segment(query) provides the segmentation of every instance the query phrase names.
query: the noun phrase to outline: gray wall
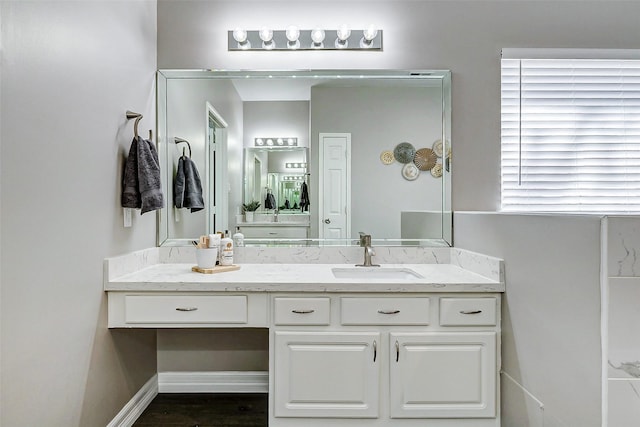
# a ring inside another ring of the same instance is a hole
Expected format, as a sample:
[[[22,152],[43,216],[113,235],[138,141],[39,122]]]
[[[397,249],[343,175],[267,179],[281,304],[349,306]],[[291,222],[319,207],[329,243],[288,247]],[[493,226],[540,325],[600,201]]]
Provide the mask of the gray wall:
[[[541,427],[568,426],[595,427],[601,425],[601,367],[600,312],[601,308],[600,287],[600,218],[596,216],[555,216],[488,213],[456,212],[454,218],[456,233],[456,246],[501,258],[505,261],[507,290],[504,296],[502,344],[503,369],[502,384],[503,426]],[[544,405],[544,411],[537,404],[536,399]],[[528,393],[521,392],[520,384]]]
[[[111,331],[106,328],[106,298],[103,288],[103,258],[155,245],[156,214],[134,215],[132,228],[123,228],[120,185],[123,162],[133,136],[133,123],[125,120],[125,110],[130,109],[145,114],[139,126],[143,135],[155,127],[154,74],[156,67],[156,1],[115,2],[109,1],[4,1],[0,3],[2,38],[0,190],[2,240],[0,244],[1,320],[0,370],[2,391],[0,425],[7,426],[104,427],[156,371],[156,340],[154,331]]]

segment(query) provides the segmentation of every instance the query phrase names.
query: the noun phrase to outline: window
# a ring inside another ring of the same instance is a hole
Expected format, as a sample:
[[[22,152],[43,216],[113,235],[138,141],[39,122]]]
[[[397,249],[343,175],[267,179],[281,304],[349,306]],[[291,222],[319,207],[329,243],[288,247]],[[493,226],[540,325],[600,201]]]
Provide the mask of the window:
[[[640,59],[577,59],[543,58],[544,52],[529,56],[514,54],[504,49],[501,70],[502,211],[625,213],[640,213]]]

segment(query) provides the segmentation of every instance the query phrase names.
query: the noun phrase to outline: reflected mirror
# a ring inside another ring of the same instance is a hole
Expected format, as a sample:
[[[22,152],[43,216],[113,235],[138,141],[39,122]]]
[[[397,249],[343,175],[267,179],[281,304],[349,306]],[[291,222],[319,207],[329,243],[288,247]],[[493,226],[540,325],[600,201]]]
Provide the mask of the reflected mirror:
[[[158,145],[167,206],[158,213],[158,245],[184,245],[203,233],[241,229],[247,244],[270,245],[353,245],[359,243],[359,232],[371,234],[375,245],[406,245],[439,246],[452,244],[450,102],[450,71],[324,70],[320,71],[242,72],[199,70],[160,70],[157,75],[158,115]],[[197,172],[206,208],[194,212],[187,206],[177,207],[173,189],[181,157],[184,164],[190,162]]]

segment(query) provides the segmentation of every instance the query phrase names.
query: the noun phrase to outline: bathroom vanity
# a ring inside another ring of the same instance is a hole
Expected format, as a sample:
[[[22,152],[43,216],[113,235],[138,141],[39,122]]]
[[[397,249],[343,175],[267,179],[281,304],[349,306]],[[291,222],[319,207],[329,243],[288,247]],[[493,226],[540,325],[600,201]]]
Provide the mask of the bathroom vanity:
[[[421,263],[383,263],[407,250],[393,247],[379,257],[383,266],[363,269],[344,263],[321,263],[326,260],[297,248],[283,248],[279,257],[288,263],[241,263],[238,271],[208,275],[191,272],[191,248],[155,248],[105,260],[105,289],[108,294],[109,328],[269,328],[269,426],[276,426],[463,426],[499,426],[500,314],[501,294],[505,289],[502,260],[451,248],[431,248]],[[253,248],[242,248],[237,258],[256,258],[248,255]],[[316,258],[319,263],[295,263],[305,258]]]

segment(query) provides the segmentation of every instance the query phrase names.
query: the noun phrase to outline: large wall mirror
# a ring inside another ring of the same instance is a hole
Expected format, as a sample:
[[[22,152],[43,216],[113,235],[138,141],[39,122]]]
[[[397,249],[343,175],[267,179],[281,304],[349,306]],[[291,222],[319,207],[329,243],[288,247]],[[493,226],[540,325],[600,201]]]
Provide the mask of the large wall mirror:
[[[202,233],[241,230],[248,245],[358,245],[360,232],[371,234],[375,245],[409,245],[432,246],[452,245],[451,178],[451,83],[449,71],[371,70],[259,71],[160,70],[157,77],[158,121],[158,145],[167,205],[158,215],[158,245],[185,245]],[[184,202],[193,191],[202,193],[204,209],[193,208]],[[178,194],[173,190],[177,178],[191,185],[180,186]],[[182,176],[187,169],[192,170],[189,176]]]

